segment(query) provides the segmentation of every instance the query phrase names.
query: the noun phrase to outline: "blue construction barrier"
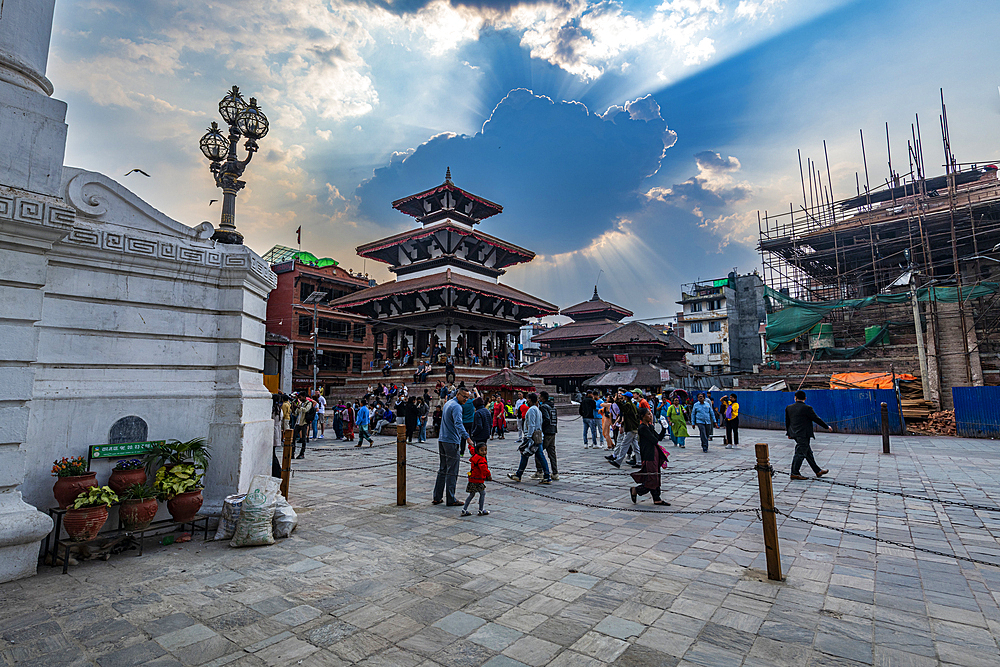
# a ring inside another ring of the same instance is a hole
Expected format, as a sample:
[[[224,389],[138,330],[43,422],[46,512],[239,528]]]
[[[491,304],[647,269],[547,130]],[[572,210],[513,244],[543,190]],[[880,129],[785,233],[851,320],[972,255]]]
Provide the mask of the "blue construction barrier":
[[[896,395],[893,390],[846,389],[842,390],[806,390],[806,402],[814,408],[818,416],[833,428],[835,432],[862,434],[881,434],[881,402],[888,403],[890,434],[902,435],[902,422]],[[794,392],[738,391],[712,392],[717,405],[719,397],[733,393],[738,396],[740,428],[785,430],[785,408],[794,402]]]
[[[979,387],[952,387],[952,393],[954,405],[957,434],[962,437],[977,438],[1000,438],[1000,387],[994,386],[983,386]]]

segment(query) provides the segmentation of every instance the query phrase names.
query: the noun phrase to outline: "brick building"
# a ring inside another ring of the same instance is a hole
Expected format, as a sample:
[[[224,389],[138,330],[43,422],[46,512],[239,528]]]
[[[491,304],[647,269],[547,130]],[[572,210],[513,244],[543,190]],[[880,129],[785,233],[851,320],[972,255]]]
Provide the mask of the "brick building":
[[[278,278],[278,285],[270,294],[267,304],[266,331],[284,337],[291,341],[291,391],[309,390],[313,388],[313,304],[303,303],[315,290],[326,294],[316,305],[318,346],[317,365],[317,385],[329,396],[332,388],[345,385],[348,377],[361,375],[362,369],[368,369],[372,356],[373,339],[366,318],[329,307],[329,301],[369,288],[369,279],[340,268],[334,260],[322,259],[277,245],[264,255]]]

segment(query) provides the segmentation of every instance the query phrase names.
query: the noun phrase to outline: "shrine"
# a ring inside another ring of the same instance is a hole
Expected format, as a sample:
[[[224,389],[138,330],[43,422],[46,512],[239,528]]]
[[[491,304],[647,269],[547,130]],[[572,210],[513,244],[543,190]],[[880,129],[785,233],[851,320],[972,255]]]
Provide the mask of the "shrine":
[[[502,206],[454,186],[449,167],[443,184],[393,202],[391,207],[418,220],[420,227],[357,247],[357,255],[389,264],[397,279],[330,301],[330,306],[366,316],[373,325],[375,362],[382,360],[381,339],[385,338],[385,358],[394,360],[394,366],[412,364],[416,358],[433,358],[435,364],[450,356],[456,364],[501,367],[518,360],[517,337],[520,328],[528,319],[557,314],[558,307],[498,282],[507,267],[533,260],[533,252],[484,233],[476,227],[481,221],[502,212]]]

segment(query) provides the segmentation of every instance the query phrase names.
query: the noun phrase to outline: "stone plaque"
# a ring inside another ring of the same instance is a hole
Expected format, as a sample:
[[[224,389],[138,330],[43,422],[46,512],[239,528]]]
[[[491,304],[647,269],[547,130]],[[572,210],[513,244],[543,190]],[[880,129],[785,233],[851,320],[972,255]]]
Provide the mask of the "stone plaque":
[[[146,422],[138,416],[130,415],[120,419],[113,424],[110,430],[109,443],[114,444],[130,443],[146,441],[148,436],[148,427]]]

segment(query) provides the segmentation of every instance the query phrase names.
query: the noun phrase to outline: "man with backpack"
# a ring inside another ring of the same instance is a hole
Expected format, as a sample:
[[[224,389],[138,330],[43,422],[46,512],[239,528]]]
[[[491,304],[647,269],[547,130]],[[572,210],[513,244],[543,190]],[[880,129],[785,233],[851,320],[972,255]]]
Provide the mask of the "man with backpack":
[[[555,444],[557,430],[557,413],[554,402],[545,390],[539,393],[540,400],[539,405],[542,417],[542,429],[543,437],[542,448],[547,456],[549,461],[551,472],[551,479],[555,481],[559,480]],[[542,477],[541,471],[537,470],[537,459],[536,461],[536,472],[533,477],[538,478]]]

